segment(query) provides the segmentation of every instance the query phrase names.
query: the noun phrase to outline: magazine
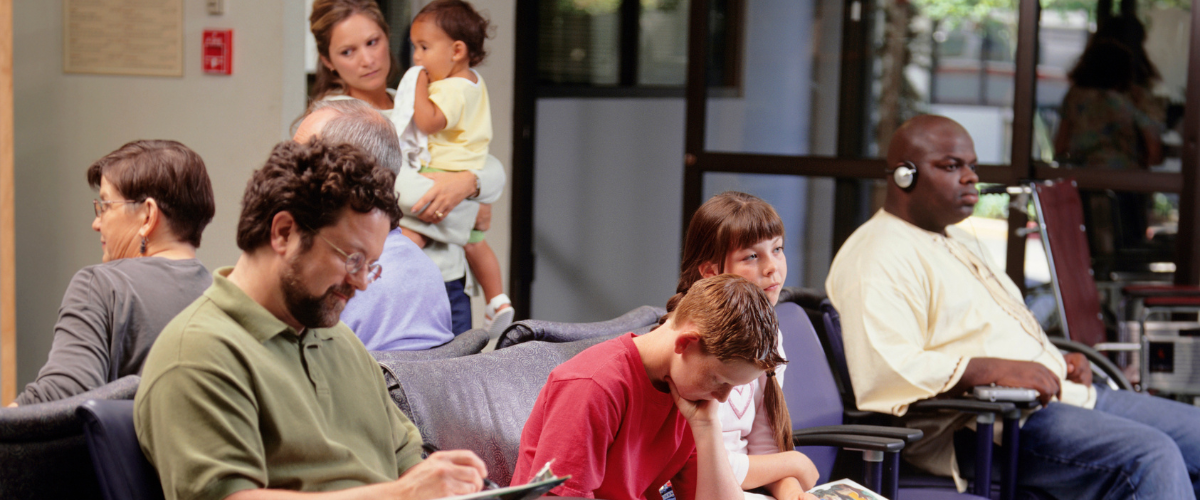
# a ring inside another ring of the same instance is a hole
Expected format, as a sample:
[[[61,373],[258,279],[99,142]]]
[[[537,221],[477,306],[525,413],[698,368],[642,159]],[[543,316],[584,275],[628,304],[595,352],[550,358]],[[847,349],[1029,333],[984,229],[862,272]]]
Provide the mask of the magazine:
[[[848,479],[840,480],[820,485],[807,492],[815,496],[820,500],[887,500],[886,498],[870,490],[855,482]]]

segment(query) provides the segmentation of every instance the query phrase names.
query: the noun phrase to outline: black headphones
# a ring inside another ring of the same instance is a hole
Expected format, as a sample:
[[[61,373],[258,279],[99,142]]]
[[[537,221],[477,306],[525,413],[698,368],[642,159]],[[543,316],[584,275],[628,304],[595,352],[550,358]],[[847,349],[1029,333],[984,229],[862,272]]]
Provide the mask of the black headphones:
[[[907,192],[912,191],[916,183],[918,175],[918,171],[916,165],[910,161],[906,160],[893,169],[886,172],[891,176],[898,187]]]

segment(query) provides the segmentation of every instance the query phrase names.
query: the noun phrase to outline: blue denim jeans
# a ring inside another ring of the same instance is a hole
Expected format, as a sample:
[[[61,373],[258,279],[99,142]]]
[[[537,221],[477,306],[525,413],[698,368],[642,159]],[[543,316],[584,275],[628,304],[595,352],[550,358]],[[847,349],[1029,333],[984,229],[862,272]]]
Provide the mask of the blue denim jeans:
[[[1195,499],[1200,487],[1200,408],[1161,398],[1128,391],[1117,391],[1097,386],[1097,403],[1094,411],[1054,402],[1031,415],[1021,430],[1018,482],[1022,487],[1040,490],[1058,498],[1103,499]],[[956,439],[961,465],[968,459],[961,453],[972,453],[966,439]]]
[[[458,335],[470,329],[472,325],[472,317],[470,297],[465,292],[465,278],[445,282],[446,291],[448,296],[451,308],[452,331],[454,335]]]

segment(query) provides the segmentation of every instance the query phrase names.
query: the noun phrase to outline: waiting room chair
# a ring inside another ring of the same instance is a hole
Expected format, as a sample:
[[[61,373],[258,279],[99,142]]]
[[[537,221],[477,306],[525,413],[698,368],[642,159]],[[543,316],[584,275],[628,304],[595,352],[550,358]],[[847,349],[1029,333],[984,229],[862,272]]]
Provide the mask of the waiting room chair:
[[[497,350],[530,341],[561,342],[570,342],[600,336],[611,338],[617,335],[630,332],[637,334],[647,333],[657,325],[660,317],[666,314],[665,309],[651,306],[641,306],[611,320],[589,323],[570,323],[535,320],[524,320],[513,323],[500,336],[496,345]]]
[[[1062,319],[1063,337],[1091,346],[1108,341],[1093,273],[1080,197],[1074,181],[1060,181],[1032,182],[1032,195],[1039,222],[1038,227],[1045,250],[1052,277],[1051,281],[1055,297]]]
[[[162,500],[164,496],[161,484],[154,468],[145,457],[137,438],[134,423],[134,402],[130,400],[88,400],[78,408],[78,413],[84,424],[88,447],[103,498],[107,500]]]
[[[908,444],[922,438],[922,431],[900,427],[884,427],[861,425],[844,425],[844,404],[834,372],[827,359],[821,342],[805,310],[796,303],[785,301],[781,299],[775,308],[789,362],[783,389],[792,419],[795,441],[798,446],[811,444],[805,438],[836,432],[858,432],[874,436],[898,438]],[[899,465],[898,453],[883,454],[866,452],[863,457],[867,461],[865,485],[881,485],[880,493],[889,499],[981,499],[975,495],[959,493],[952,488],[948,489],[918,488],[901,488],[897,476]],[[799,449],[817,465],[823,483],[833,479],[834,463],[838,452],[836,448],[806,446]],[[787,299],[797,298],[799,290],[792,290]]]
[[[0,498],[7,500],[36,499],[99,499],[101,495],[97,479],[88,456],[82,423],[75,410],[88,399],[131,399],[135,394],[141,377],[130,375],[95,389],[62,400],[13,408],[0,408]]]
[[[399,407],[417,426],[425,441],[439,449],[469,449],[478,454],[488,466],[489,478],[501,485],[510,483],[518,455],[521,433],[541,389],[552,369],[585,349],[613,337],[606,335],[572,342],[527,342],[504,349],[463,358],[389,364],[384,375],[392,397]],[[887,429],[884,437],[859,432],[854,435],[839,434],[853,429],[830,428],[822,435],[800,433],[796,438],[799,444],[841,445],[895,455],[905,445],[905,440],[887,436],[911,434],[907,430],[897,433],[895,429]]]
[[[1011,500],[1017,496],[1016,480],[1019,434],[1018,423],[1022,410],[1012,403],[987,402],[964,399],[935,399],[915,402],[909,405],[909,413],[952,411],[976,415],[976,445],[975,470],[979,471],[973,481],[972,493],[978,496],[991,498],[996,492],[1001,500]],[[834,371],[842,381],[843,400],[852,406],[854,418],[870,422],[889,421],[899,423],[899,419],[890,415],[875,414],[858,410],[851,380],[846,362],[840,322],[836,310],[826,298],[819,306],[823,313],[824,335],[823,340],[829,357],[833,360]],[[993,445],[993,426],[998,417],[1004,421],[1002,443],[1006,452],[1000,467],[999,492],[993,491],[992,471]],[[901,478],[896,470],[894,476],[901,486],[954,488],[951,479],[924,475],[912,475]]]
[[[478,454],[487,465],[490,479],[503,486],[509,485],[516,464],[521,434],[539,393],[551,370],[583,350],[608,338],[598,337],[572,342],[529,342],[503,349],[466,357],[424,361],[384,363],[385,378],[390,394],[399,407],[417,426],[425,442],[441,449],[469,449]]]
[[[1062,318],[1063,337],[1103,352],[1139,351],[1146,355],[1144,344],[1122,342],[1110,335],[1104,323],[1094,275],[1091,266],[1092,260],[1088,244],[1080,195],[1075,180],[1031,182],[1032,199],[1039,218],[1038,228],[1050,268],[1052,289]],[[1125,286],[1124,293],[1135,300],[1144,300],[1149,307],[1162,306],[1170,310],[1179,305],[1190,305],[1193,313],[1200,298],[1200,288],[1165,285]],[[1120,370],[1112,371],[1115,365],[1102,356],[1089,356],[1093,365],[1103,367],[1108,386],[1131,391],[1133,387]],[[1148,363],[1142,362],[1140,379],[1144,382]],[[1145,327],[1145,314],[1140,321],[1143,332]],[[1064,343],[1060,348],[1068,347],[1077,348]]]
[[[871,413],[858,410],[854,404],[853,388],[846,365],[839,317],[836,310],[826,298],[817,307],[823,311],[824,327],[820,335],[826,347],[827,353],[841,382],[843,400],[848,403],[847,414],[854,420],[862,419]],[[1016,489],[1017,449],[1019,433],[1009,431],[1019,429],[1014,423],[1019,414],[1019,408],[1004,411],[992,411],[997,416],[1004,417],[1005,429],[1002,441],[1006,451],[998,491],[991,489],[992,496],[1002,498],[1044,498],[1044,493]],[[1115,389],[1122,389],[1116,381],[1125,379],[1118,368],[1097,351],[1081,343],[1051,337],[1051,341],[1063,352],[1081,352],[1092,362],[1095,374],[1094,383],[1107,383],[1111,380],[1110,386]],[[989,463],[992,452],[992,431],[976,432],[977,442],[976,470],[990,471]],[[911,475],[900,479],[900,485],[953,486],[949,479],[923,475]],[[910,406],[910,411],[926,411],[940,407],[948,403],[973,405],[983,402],[960,400],[921,401]],[[974,493],[986,497],[985,481],[975,481]],[[967,408],[961,410],[979,414],[986,407],[974,410]],[[865,418],[866,421],[877,422],[877,418]]]
[[[480,353],[489,341],[488,331],[484,329],[471,329],[456,336],[446,343],[426,350],[408,351],[371,351],[370,353],[378,362],[393,361],[414,361],[440,359],[459,357]]]

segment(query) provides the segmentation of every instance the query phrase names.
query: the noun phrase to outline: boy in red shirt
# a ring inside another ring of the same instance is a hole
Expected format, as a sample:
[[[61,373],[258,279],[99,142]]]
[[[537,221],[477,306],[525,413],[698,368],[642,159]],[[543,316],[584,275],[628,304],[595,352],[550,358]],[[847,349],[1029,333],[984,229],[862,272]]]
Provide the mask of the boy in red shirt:
[[[612,500],[660,499],[659,488],[669,480],[679,500],[743,499],[743,495],[727,459],[718,416],[719,403],[725,401],[733,387],[746,384],[785,361],[777,351],[777,321],[769,299],[759,287],[738,276],[726,274],[697,281],[683,296],[663,325],[640,337],[629,334],[591,347],[553,370],[524,428],[513,484],[524,484],[551,459],[554,474],[573,476],[552,494]]]

